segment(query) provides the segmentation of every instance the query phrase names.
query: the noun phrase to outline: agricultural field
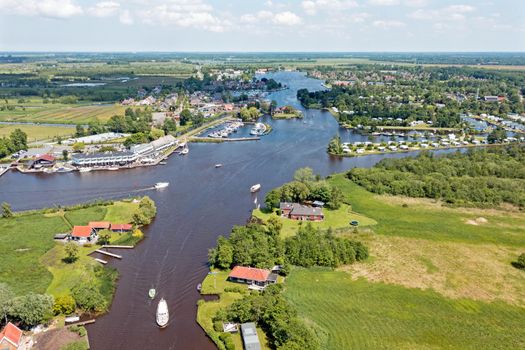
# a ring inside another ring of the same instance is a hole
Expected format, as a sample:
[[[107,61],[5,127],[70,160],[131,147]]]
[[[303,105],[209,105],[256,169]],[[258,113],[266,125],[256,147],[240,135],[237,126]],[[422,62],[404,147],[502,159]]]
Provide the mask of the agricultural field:
[[[523,309],[500,302],[487,303],[468,299],[450,299],[442,296],[431,290],[412,289],[383,283],[372,283],[362,279],[354,280],[349,273],[311,268],[313,269],[294,269],[286,282],[285,297],[298,308],[299,312],[316,331],[324,349],[521,349],[525,347],[525,331],[521,325],[525,320]]]
[[[28,142],[32,142],[45,140],[52,139],[58,137],[67,137],[73,135],[75,132],[75,128],[70,127],[58,126],[28,125],[6,125],[0,124],[0,137],[7,137],[16,129],[20,129],[26,133]]]

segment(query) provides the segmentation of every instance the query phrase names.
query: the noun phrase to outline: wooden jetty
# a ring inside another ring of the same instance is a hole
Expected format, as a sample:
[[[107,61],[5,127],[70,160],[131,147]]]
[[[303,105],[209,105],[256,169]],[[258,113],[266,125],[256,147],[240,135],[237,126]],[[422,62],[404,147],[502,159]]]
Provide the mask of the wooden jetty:
[[[107,261],[97,258],[95,258],[96,261],[100,263],[105,265],[105,264],[109,263]]]
[[[106,248],[121,249],[132,249],[135,247],[131,245],[103,245],[102,248]]]
[[[11,168],[9,167],[0,166],[0,176],[1,176],[5,173]]]
[[[96,322],[96,319],[90,319],[90,320],[74,323],[66,325],[66,327],[77,326],[83,326],[88,324],[92,324]]]
[[[122,259],[122,257],[123,256],[119,255],[105,251],[101,250],[102,249],[98,249],[96,250],[95,251],[95,252],[106,255],[110,256],[115,258]]]

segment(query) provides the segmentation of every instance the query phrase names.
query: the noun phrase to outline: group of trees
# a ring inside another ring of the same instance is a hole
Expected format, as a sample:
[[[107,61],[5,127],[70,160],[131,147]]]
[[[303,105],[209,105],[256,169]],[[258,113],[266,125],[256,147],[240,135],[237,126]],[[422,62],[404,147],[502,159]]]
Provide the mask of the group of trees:
[[[327,148],[328,153],[335,155],[342,155],[343,153],[343,147],[340,136],[336,135],[331,139]]]
[[[368,249],[362,243],[335,236],[331,231],[323,232],[317,230],[310,224],[299,227],[297,235],[283,240],[280,236],[282,225],[276,218],[271,218],[266,224],[252,223],[245,226],[235,226],[229,238],[220,236],[217,241],[217,246],[209,251],[208,257],[210,264],[219,268],[226,269],[236,265],[251,266],[262,268],[270,268],[276,264],[284,266],[282,273],[287,274],[289,265],[308,267],[315,266],[337,267],[343,264],[350,264],[356,261],[365,260],[368,256]]]
[[[22,296],[17,296],[6,284],[0,283],[0,315],[7,323],[7,320],[15,320],[20,322],[26,326],[33,326],[49,320],[53,317],[54,312],[53,308],[54,304],[54,299],[51,295],[30,293]]]
[[[108,131],[123,133],[140,133],[138,132],[146,133],[149,131],[152,120],[152,112],[149,108],[141,109],[134,109],[128,107],[125,111],[124,115],[116,115],[112,116],[108,122],[106,123],[106,127]]]
[[[295,307],[288,302],[282,295],[282,285],[269,285],[262,293],[246,295],[241,299],[237,300],[225,310],[220,310],[213,318],[214,323],[222,323],[228,321],[232,321],[241,323],[248,322],[256,322],[268,336],[271,347],[277,349],[290,349],[315,350],[320,349],[320,343],[313,330],[302,321],[298,316]],[[231,350],[235,348],[230,346]]]
[[[257,107],[253,106],[251,107],[245,107],[241,108],[238,114],[238,117],[244,121],[254,121],[258,119],[261,115],[261,113]]]
[[[17,152],[21,150],[27,150],[27,134],[18,128],[11,132],[9,137],[4,137],[0,138],[0,159],[5,157],[13,153]]]
[[[498,205],[504,202],[525,208],[525,145],[510,145],[486,149],[470,150],[463,153],[459,152],[443,156],[435,156],[431,153],[423,153],[414,158],[392,159],[384,159],[371,169],[355,168],[347,173],[348,178],[375,193],[385,193],[415,197],[424,197],[440,199],[454,205],[477,206],[485,207]]]
[[[301,203],[305,201],[321,201],[325,203],[325,206],[331,209],[338,209],[343,201],[343,195],[340,189],[332,186],[327,182],[323,180],[318,176],[314,175],[311,168],[303,168],[296,171],[294,177],[294,181],[287,183],[280,187],[273,189],[266,194],[265,203],[267,209],[271,209],[279,207],[279,202],[296,202]]]
[[[155,204],[153,200],[146,196],[141,199],[139,205],[138,211],[132,215],[132,220],[135,226],[141,226],[145,225],[150,224],[152,220],[156,215],[157,210]]]
[[[202,113],[198,112],[199,113],[193,113],[193,115],[189,109],[185,109],[181,111],[180,116],[180,125],[183,126],[191,122],[193,127],[197,127],[203,124],[204,122],[204,117]]]

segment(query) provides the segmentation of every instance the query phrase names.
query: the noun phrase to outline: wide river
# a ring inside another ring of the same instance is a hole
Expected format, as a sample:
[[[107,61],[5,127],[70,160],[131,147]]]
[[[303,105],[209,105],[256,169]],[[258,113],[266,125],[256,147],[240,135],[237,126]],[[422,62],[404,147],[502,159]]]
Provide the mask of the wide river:
[[[262,183],[262,190],[258,195],[259,202],[263,201],[265,192],[290,180],[297,168],[309,166],[322,176],[356,167],[370,167],[386,156],[382,155],[341,159],[328,156],[325,149],[330,139],[338,132],[347,141],[367,140],[362,136],[340,129],[330,113],[317,110],[303,110],[296,98],[296,91],[301,88],[322,89],[321,81],[309,78],[299,72],[280,72],[269,75],[290,88],[269,95],[281,105],[292,105],[304,111],[304,120],[264,120],[273,126],[273,132],[259,141],[215,144],[191,144],[188,156],[172,155],[165,166],[110,172],[75,173],[27,175],[12,171],[0,177],[0,202],[7,201],[17,210],[30,209],[83,202],[99,198],[114,198],[148,194],[157,203],[158,213],[153,223],[145,229],[146,237],[134,250],[120,252],[124,259],[111,261],[111,265],[119,269],[120,277],[114,300],[109,313],[97,319],[95,324],[88,326],[91,348],[95,350],[111,349],[215,349],[213,344],[196,322],[196,304],[200,297],[195,287],[207,274],[207,252],[215,243],[218,235],[228,235],[233,225],[242,225],[247,221],[254,206],[254,198],[248,189],[254,184]],[[147,296],[148,290],[154,286],[159,295],[167,300],[171,316],[169,326],[161,330],[155,324],[156,303],[150,302]],[[159,181],[169,181],[171,186],[161,191],[144,190]],[[216,169],[215,163],[222,163],[224,167]],[[403,157],[408,153],[389,156]]]

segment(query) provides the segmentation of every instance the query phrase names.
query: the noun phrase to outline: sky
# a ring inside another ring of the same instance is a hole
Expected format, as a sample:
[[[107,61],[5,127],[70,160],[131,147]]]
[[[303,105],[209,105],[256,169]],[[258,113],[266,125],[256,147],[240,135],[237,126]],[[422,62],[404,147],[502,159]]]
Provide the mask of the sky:
[[[307,52],[330,51],[345,52],[368,51],[525,51],[525,0],[517,0],[281,0],[123,0],[0,0],[0,51],[196,51],[215,52],[219,51],[254,52],[298,51]]]

